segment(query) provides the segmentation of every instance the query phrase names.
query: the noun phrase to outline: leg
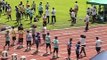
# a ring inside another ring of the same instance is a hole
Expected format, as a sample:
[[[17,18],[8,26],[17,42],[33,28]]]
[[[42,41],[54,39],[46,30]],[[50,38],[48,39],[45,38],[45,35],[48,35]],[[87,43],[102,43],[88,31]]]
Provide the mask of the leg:
[[[49,44],[50,54],[51,52],[51,44]]]
[[[58,49],[59,51],[58,47],[56,50],[56,55],[58,59]]]
[[[51,18],[51,22],[53,25],[53,15]]]
[[[85,47],[83,47],[83,51],[85,56],[86,56]]]
[[[56,23],[56,16],[54,16],[54,23]]]

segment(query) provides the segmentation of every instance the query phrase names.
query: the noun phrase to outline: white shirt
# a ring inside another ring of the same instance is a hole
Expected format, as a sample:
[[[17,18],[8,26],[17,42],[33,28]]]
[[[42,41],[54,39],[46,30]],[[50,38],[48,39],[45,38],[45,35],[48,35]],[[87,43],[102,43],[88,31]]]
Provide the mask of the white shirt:
[[[42,32],[44,34],[46,34],[47,30],[46,26],[45,28],[44,26]]]
[[[96,47],[101,47],[101,45],[102,41],[100,40],[96,40]]]
[[[80,38],[81,45],[86,45],[85,38]]]
[[[48,18],[45,16],[47,15],[43,16],[43,20],[44,19]]]
[[[92,10],[92,15],[96,15],[97,13],[96,9],[93,7]]]
[[[86,15],[85,20],[86,23],[89,22],[90,18],[89,15]]]
[[[45,13],[47,17],[48,15],[49,17],[49,10],[46,9]]]
[[[92,12],[90,8],[88,10],[87,8],[87,13],[91,13]]]
[[[54,10],[56,9],[52,10],[52,16],[55,16],[56,14],[56,10]]]
[[[71,17],[74,17],[75,19],[75,12],[71,12]]]
[[[74,9],[78,9],[78,4],[76,3],[74,7],[76,8]]]

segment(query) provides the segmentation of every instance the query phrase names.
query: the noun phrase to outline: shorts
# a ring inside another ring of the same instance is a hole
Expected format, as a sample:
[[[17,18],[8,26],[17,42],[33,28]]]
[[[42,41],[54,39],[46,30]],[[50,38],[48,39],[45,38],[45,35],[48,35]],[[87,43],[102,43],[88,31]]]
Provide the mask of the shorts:
[[[100,51],[101,49],[101,47],[96,47],[96,51]]]
[[[58,48],[54,48],[54,51],[52,51],[58,53],[59,48],[58,50]]]
[[[12,37],[12,40],[16,40],[16,37]]]
[[[49,47],[51,47],[51,44],[50,43],[46,43],[46,48]]]
[[[6,47],[7,45],[10,46],[10,41],[6,41],[5,44]]]
[[[27,41],[27,46],[30,45],[31,45],[31,41]]]
[[[23,43],[23,38],[19,38],[19,43]]]

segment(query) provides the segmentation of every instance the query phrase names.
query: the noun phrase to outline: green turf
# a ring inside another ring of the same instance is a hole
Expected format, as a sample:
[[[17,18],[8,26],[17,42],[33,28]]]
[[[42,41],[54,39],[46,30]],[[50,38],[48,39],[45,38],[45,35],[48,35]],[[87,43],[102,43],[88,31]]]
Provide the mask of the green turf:
[[[40,1],[41,2],[42,1],[43,2],[43,6],[45,6],[46,2],[48,1],[50,5],[50,10],[51,12],[51,8],[54,7],[56,8],[56,12],[57,22],[54,26],[52,25],[48,25],[48,29],[59,29],[71,27],[70,25],[70,21],[68,21],[70,18],[69,13],[69,9],[70,7],[74,7],[74,2],[77,0],[34,0],[36,3],[38,7]],[[76,28],[78,26],[84,26],[84,22],[83,21],[85,20],[83,20],[86,14],[86,8],[89,6],[86,4],[86,0],[78,0],[79,8],[78,17],[77,24],[75,24]],[[6,0],[9,4],[10,2],[10,4],[12,7],[12,19],[15,20],[15,10],[14,6],[18,5],[20,1],[21,0]],[[16,25],[15,22],[16,21],[5,22],[7,21],[6,16],[2,16],[0,22],[0,23],[4,23],[11,26]],[[22,21],[25,28],[29,28],[31,26],[27,23],[29,23],[29,21],[22,20],[24,21]],[[42,19],[40,19],[41,20],[37,23],[39,30],[42,26]],[[22,0],[24,4],[26,4],[26,0]],[[31,4],[33,0],[29,0],[30,4]],[[37,11],[34,13],[38,14]]]

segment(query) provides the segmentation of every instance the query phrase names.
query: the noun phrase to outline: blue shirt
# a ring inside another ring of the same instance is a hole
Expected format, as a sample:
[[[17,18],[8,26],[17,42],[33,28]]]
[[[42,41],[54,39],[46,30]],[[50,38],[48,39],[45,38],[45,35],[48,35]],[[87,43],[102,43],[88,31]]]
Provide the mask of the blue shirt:
[[[9,34],[7,34],[5,35],[6,41],[10,41],[10,39]]]
[[[32,39],[32,37],[30,33],[29,32],[26,36],[26,40],[29,41],[33,40]]]

